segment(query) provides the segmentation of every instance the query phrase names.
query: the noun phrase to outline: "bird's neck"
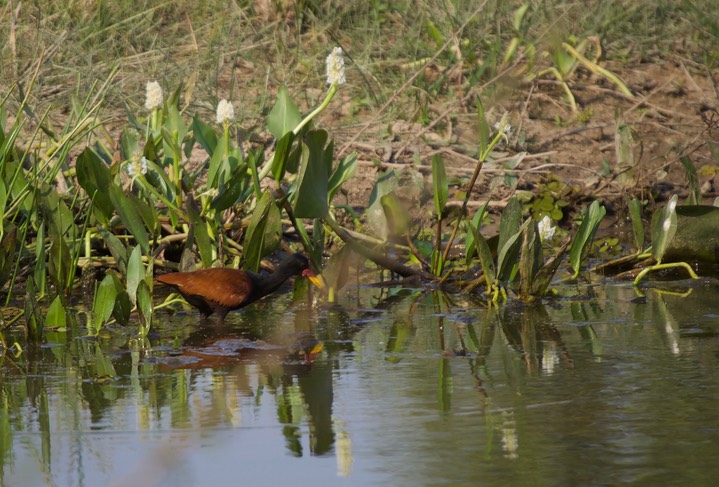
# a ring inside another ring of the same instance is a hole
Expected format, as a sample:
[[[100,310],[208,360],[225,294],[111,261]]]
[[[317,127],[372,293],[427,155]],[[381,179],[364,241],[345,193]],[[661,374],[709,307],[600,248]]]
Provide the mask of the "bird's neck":
[[[272,273],[264,275],[256,274],[253,275],[259,296],[264,296],[274,291],[282,285],[289,277],[278,270]]]

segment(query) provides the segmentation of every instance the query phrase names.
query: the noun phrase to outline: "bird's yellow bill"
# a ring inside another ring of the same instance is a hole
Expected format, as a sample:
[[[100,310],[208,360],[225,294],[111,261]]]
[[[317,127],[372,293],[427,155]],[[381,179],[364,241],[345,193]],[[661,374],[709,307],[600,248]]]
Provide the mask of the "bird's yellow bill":
[[[326,286],[324,280],[321,275],[308,275],[307,277],[314,285],[320,289],[324,289]]]

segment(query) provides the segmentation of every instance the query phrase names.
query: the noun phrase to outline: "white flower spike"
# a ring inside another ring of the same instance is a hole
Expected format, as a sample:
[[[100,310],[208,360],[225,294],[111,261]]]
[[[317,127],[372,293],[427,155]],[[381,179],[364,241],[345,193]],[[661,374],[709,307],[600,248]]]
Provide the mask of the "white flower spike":
[[[217,123],[221,125],[235,121],[235,115],[233,106],[231,102],[225,99],[219,101],[217,106],[216,117]]]
[[[144,156],[140,158],[134,158],[132,162],[129,162],[126,166],[126,171],[129,177],[133,179],[137,178],[140,175],[145,175],[148,170],[148,161]]]
[[[538,230],[541,241],[545,242],[551,239],[554,235],[556,228],[552,223],[551,218],[545,215],[539,223],[538,226]]]
[[[342,85],[346,83],[345,68],[342,49],[339,47],[335,47],[326,59],[326,65],[327,83],[331,85]]]
[[[161,109],[163,104],[163,94],[162,89],[160,85],[157,81],[152,81],[147,83],[146,88],[146,98],[145,105],[146,109],[150,111],[157,110]]]

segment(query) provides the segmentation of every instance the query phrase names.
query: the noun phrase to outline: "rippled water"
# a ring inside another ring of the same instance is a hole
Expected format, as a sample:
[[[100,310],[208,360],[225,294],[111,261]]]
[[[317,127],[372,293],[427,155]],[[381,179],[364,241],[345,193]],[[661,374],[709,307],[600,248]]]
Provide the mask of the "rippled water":
[[[127,342],[128,331],[117,330],[97,341],[60,335],[38,352],[0,359],[0,485],[125,486],[275,485],[279,483],[305,485],[715,485],[719,469],[719,305],[717,283],[706,280],[690,289],[648,290],[642,299],[627,285],[582,286],[564,291],[575,296],[528,306],[512,303],[497,310],[462,297],[363,288],[348,291],[337,308],[320,309],[294,304],[284,295],[228,317],[228,327],[200,326],[194,314],[159,314],[158,336],[147,343]],[[313,333],[325,346],[314,358],[288,351],[296,341],[306,345]]]

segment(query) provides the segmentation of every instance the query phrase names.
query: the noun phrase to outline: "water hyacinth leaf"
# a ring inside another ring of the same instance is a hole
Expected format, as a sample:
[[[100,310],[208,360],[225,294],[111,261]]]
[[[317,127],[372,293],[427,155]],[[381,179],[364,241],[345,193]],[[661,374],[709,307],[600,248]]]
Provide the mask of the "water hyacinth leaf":
[[[628,203],[629,210],[629,214],[632,226],[633,236],[636,252],[641,253],[643,249],[645,237],[644,232],[644,228],[641,216],[641,203],[639,199],[635,198]]]
[[[490,200],[487,200],[474,215],[471,221],[465,221],[465,225],[471,230],[466,233],[465,247],[466,251],[466,255],[465,260],[468,265],[474,257],[476,249],[476,243],[473,229],[478,231]]]
[[[652,222],[652,257],[660,264],[667,247],[676,233],[677,225],[677,219],[676,208],[678,199],[678,195],[673,195],[665,207],[661,210],[655,212]]]
[[[120,288],[116,297],[115,304],[112,311],[112,318],[122,326],[128,325],[133,306],[130,300],[129,294],[125,290]]]
[[[536,297],[540,297],[545,294],[560,264],[565,253],[571,242],[569,238],[558,250],[554,257],[550,258],[536,274],[534,277],[531,294]]]
[[[508,202],[502,214],[499,229],[499,235],[498,250],[503,249],[507,240],[518,233],[521,222],[521,214],[522,210],[521,205],[517,197],[512,197]]]
[[[108,321],[112,314],[118,292],[114,279],[111,273],[107,273],[96,290],[92,310],[94,330],[96,335],[102,326]]]
[[[501,247],[498,247],[497,273],[497,277],[500,282],[506,282],[513,276],[518,265],[518,258],[521,246],[521,242],[520,238],[527,226],[534,221],[529,217],[516,233],[508,238]]]
[[[109,189],[110,198],[121,220],[127,229],[133,236],[138,243],[142,247],[143,253],[149,253],[149,236],[145,227],[141,216],[131,198],[123,192],[121,188],[115,185],[111,185]]]
[[[121,155],[123,160],[131,160],[135,154],[139,153],[139,142],[134,132],[126,127],[123,131],[120,137],[120,145]]]
[[[59,290],[68,291],[66,284],[68,283],[70,274],[72,270],[72,260],[69,249],[63,238],[56,234],[50,236],[51,245],[49,257],[48,272],[54,286]]]
[[[398,179],[396,174],[392,169],[380,175],[377,179],[370,195],[369,204],[365,214],[369,225],[373,232],[378,238],[385,239],[388,233],[388,228],[383,206],[381,200],[382,197],[398,188]]]
[[[204,123],[196,113],[193,118],[192,126],[191,126],[193,133],[195,139],[211,158],[213,155],[216,147],[218,143],[218,139],[216,133],[209,125]]]
[[[127,262],[127,249],[117,236],[102,227],[98,226],[97,230],[103,239],[107,248],[114,259],[117,267],[121,273],[125,273]]]
[[[90,148],[86,147],[78,157],[75,168],[77,172],[77,181],[87,194],[92,200],[92,204],[97,210],[96,215],[102,223],[107,223],[112,215],[113,206],[107,191],[108,186],[112,183],[112,177],[110,170],[102,159]]]
[[[254,272],[258,272],[261,259],[275,250],[279,245],[281,238],[281,214],[270,191],[266,190],[262,195],[253,213],[249,223],[243,246],[245,250],[244,255],[245,263],[245,267]]]
[[[202,263],[204,268],[209,268],[214,258],[213,248],[205,220],[201,216],[193,200],[189,200],[186,206],[186,210],[190,223],[190,229],[197,245]],[[190,239],[188,237],[188,245],[191,245]]]
[[[0,289],[2,289],[11,274],[16,257],[16,253],[19,243],[17,236],[17,227],[9,221],[2,222],[4,234],[0,240]],[[44,243],[39,238],[36,245],[39,249],[43,250]],[[44,225],[40,224],[38,232],[38,235],[42,235]],[[44,262],[45,256],[44,251],[41,255],[41,259],[43,263],[43,271],[44,269]]]
[[[486,280],[488,288],[492,287],[496,279],[496,270],[491,250],[484,236],[479,232],[478,225],[476,226],[469,222],[468,223],[468,227],[473,237],[474,242]]]
[[[35,263],[33,273],[38,290],[41,296],[45,296],[47,288],[47,245],[45,241],[45,225],[43,221],[39,221],[37,227],[37,232],[35,240]],[[18,241],[14,236],[13,239],[6,241],[4,237],[0,243],[0,255],[14,255]],[[0,259],[0,289],[4,285],[9,273],[10,268],[6,269],[1,256]],[[12,225],[11,230],[15,232],[16,228]],[[5,231],[10,231],[7,227]]]
[[[330,203],[338,190],[339,190],[343,183],[350,179],[355,174],[357,166],[357,156],[354,152],[353,154],[348,155],[341,159],[338,165],[330,177],[328,184],[328,190],[329,192],[328,199]]]
[[[145,271],[142,259],[142,253],[140,247],[136,246],[131,253],[128,261],[126,279],[126,290],[130,301],[133,306],[136,305],[136,292],[140,282],[145,279]]]
[[[207,189],[217,188],[221,182],[220,178],[220,174],[229,170],[227,158],[227,146],[228,142],[227,138],[223,135],[217,144],[215,150],[210,159],[207,177],[207,181],[206,185]]]
[[[434,196],[435,210],[439,218],[441,218],[443,212],[448,198],[448,185],[446,176],[446,172],[443,160],[440,154],[435,154],[432,159],[432,173]]]
[[[534,280],[536,275],[543,264],[542,247],[539,235],[537,222],[531,217],[523,230],[519,262],[519,298],[524,301],[529,301],[534,298],[533,294]]]
[[[276,102],[269,114],[267,120],[267,125],[268,129],[276,139],[281,139],[287,132],[291,131],[302,121],[302,117],[298,108],[291,99],[287,87],[283,85],[279,89]]]
[[[329,134],[323,130],[316,130],[307,133],[302,146],[302,161],[297,180],[297,187],[294,197],[294,213],[297,218],[323,218],[328,212],[328,181],[331,168],[333,147],[332,141],[324,148]]]
[[[412,218],[394,190],[381,197],[381,202],[387,224],[388,234],[395,237],[400,237],[404,238],[410,231],[412,224]]]
[[[278,183],[284,178],[287,163],[295,137],[294,133],[292,131],[288,131],[277,141],[275,153],[273,157],[271,169],[273,176]]]
[[[596,200],[591,203],[583,220],[579,227],[571,245],[569,258],[573,273],[573,278],[577,277],[581,267],[581,263],[588,253],[599,225],[606,213],[606,209],[598,203],[600,202]]]
[[[211,202],[210,207],[219,212],[229,208],[239,201],[249,188],[249,179],[242,167],[240,170],[235,171],[228,181],[221,183],[218,187],[218,193]]]
[[[37,345],[42,343],[44,327],[42,314],[37,301],[37,291],[33,277],[29,276],[26,283],[25,304],[25,315],[26,326],[25,328],[26,340],[28,344]]]
[[[47,313],[45,321],[46,326],[49,326],[55,328],[64,328],[67,323],[67,317],[66,310],[61,300],[59,295],[55,297],[55,298],[49,307]]]
[[[145,333],[148,331],[152,323],[152,315],[153,311],[151,291],[146,281],[144,280],[139,283],[137,290],[137,307],[139,311],[139,317]]]

